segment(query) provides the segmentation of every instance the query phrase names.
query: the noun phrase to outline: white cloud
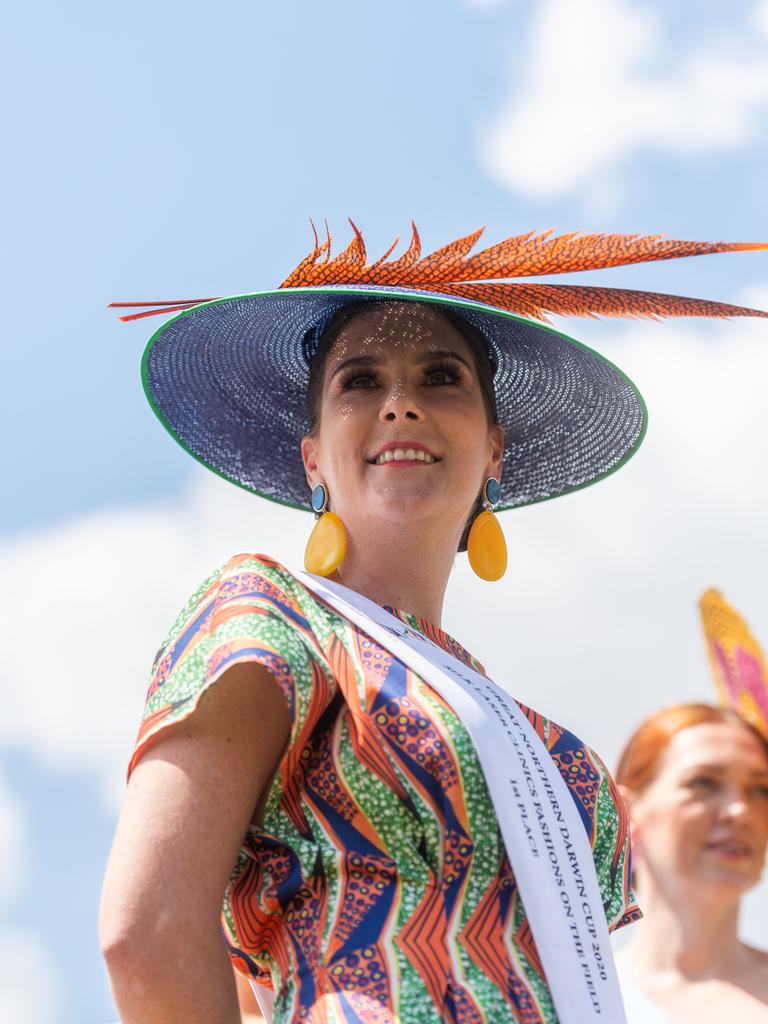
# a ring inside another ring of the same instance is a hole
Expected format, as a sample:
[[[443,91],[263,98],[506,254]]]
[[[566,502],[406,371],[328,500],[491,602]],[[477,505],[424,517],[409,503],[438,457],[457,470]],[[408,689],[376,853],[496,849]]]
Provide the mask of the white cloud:
[[[4,1022],[23,1022],[27,1024],[51,1024],[55,1018],[61,989],[57,970],[48,950],[37,934],[23,927],[0,928],[0,1020]],[[0,909],[22,890],[33,883],[25,874],[25,852],[27,839],[22,806],[0,775]]]
[[[757,3],[754,11],[753,22],[756,31],[768,39],[768,0],[761,0],[761,2]]]
[[[32,534],[0,549],[0,577],[5,582],[0,597],[0,618],[5,624],[5,648],[0,669],[0,688],[13,696],[0,719],[0,744],[22,746],[55,768],[91,768],[101,773],[107,798],[114,804],[122,790],[124,771],[138,724],[151,660],[165,632],[188,595],[207,573],[237,550],[270,547],[297,518],[305,529],[307,518],[280,507],[259,503],[245,493],[201,474],[200,482],[176,504],[110,510],[46,532]]]
[[[566,498],[519,511],[503,519],[511,555],[508,577],[489,595],[460,566],[461,586],[452,589],[453,599],[471,609],[484,605],[482,615],[468,620],[476,647],[488,650],[488,632],[520,637],[512,649],[491,646],[499,674],[507,670],[520,694],[577,726],[613,758],[639,714],[681,697],[713,697],[694,604],[707,585],[719,584],[768,639],[768,592],[765,587],[764,519],[768,500],[768,475],[764,470],[768,415],[761,384],[768,374],[768,324],[756,321],[716,325],[704,333],[691,324],[584,325],[578,334],[613,359],[635,380],[649,403],[650,423],[646,444],[626,468],[604,482]],[[604,709],[606,719],[593,720],[595,701]],[[549,637],[541,616],[544,608],[553,626]]]
[[[638,383],[650,406],[651,424],[644,448],[624,470],[596,487],[503,517],[510,553],[510,570],[502,583],[487,585],[473,577],[461,557],[448,593],[445,623],[515,694],[574,729],[612,761],[641,716],[662,705],[683,699],[714,699],[698,623],[696,599],[705,586],[719,584],[768,645],[768,598],[764,528],[768,498],[768,475],[764,471],[768,415],[763,383],[768,377],[768,324],[737,320],[700,327],[693,322],[579,324],[578,335],[617,362]],[[2,692],[13,693],[0,720],[0,743],[20,747],[58,768],[89,769],[101,775],[107,796],[115,807],[141,709],[148,667],[164,632],[190,591],[211,569],[238,550],[265,551],[296,564],[311,526],[309,517],[252,498],[201,470],[189,492],[172,504],[114,510],[28,537],[0,549],[0,614],[8,640],[0,662]],[[758,922],[768,914],[766,888],[750,901],[746,931],[759,941]],[[747,300],[768,305],[768,287],[755,287]]]
[[[605,188],[610,188],[615,172],[624,160],[640,152],[691,153],[738,148],[753,140],[765,128],[768,111],[768,59],[763,41],[755,40],[755,32],[768,35],[768,3],[755,4],[750,19],[738,25],[730,14],[718,39],[673,55],[667,70],[658,71],[658,64],[665,56],[664,22],[653,11],[630,0],[544,0],[535,7],[529,38],[511,57],[512,91],[480,135],[480,156],[495,180],[533,199],[548,199],[581,191],[594,202]]]
[[[650,429],[642,449],[621,472],[592,488],[503,517],[511,567],[502,583],[483,586],[462,563],[451,586],[447,611],[448,625],[516,695],[590,741],[612,766],[632,730],[654,709],[680,701],[715,700],[698,617],[697,599],[705,588],[716,584],[743,613],[768,648],[768,552],[765,539],[768,487],[765,454],[768,420],[763,383],[768,377],[768,322],[756,320],[709,325],[705,333],[693,323],[579,325],[578,336],[617,362],[639,386],[650,407]],[[765,946],[768,887],[765,883],[746,899],[741,925],[746,939]],[[768,288],[755,286],[738,299],[768,309]]]
[[[50,1024],[59,1017],[60,991],[56,969],[47,950],[34,933],[21,929],[5,931],[0,930],[0,1020],[7,1022],[19,1022],[25,1024]]]
[[[0,906],[13,895],[22,878],[22,850],[25,834],[22,807],[10,790],[1,774],[0,776]]]

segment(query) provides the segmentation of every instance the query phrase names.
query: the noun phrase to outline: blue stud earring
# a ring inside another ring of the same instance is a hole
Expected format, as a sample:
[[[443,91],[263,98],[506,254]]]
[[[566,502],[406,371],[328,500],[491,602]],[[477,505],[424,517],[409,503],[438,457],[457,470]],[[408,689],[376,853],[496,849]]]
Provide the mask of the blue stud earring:
[[[312,509],[317,516],[322,515],[327,509],[327,493],[323,484],[318,484],[312,489],[310,502]]]
[[[484,489],[484,495],[485,501],[490,511],[499,503],[501,496],[501,489],[500,482],[497,478],[489,477],[486,481]]]

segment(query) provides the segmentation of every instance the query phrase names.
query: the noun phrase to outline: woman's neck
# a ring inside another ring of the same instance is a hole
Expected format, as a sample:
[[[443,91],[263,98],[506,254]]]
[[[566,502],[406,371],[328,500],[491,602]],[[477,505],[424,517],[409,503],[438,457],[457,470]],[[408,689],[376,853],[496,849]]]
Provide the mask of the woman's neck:
[[[440,627],[444,596],[456,552],[456,546],[446,544],[444,532],[425,524],[420,527],[410,523],[407,530],[399,530],[390,524],[385,528],[378,522],[359,526],[353,531],[348,529],[348,547],[345,559],[333,578],[376,603],[407,611]]]
[[[646,916],[636,927],[636,935],[627,954],[638,981],[645,975],[681,976],[689,980],[697,980],[729,974],[738,969],[745,954],[745,948],[738,939],[739,899],[714,897],[708,900],[701,886],[686,896],[678,893],[672,900],[650,879],[639,888],[639,901]]]

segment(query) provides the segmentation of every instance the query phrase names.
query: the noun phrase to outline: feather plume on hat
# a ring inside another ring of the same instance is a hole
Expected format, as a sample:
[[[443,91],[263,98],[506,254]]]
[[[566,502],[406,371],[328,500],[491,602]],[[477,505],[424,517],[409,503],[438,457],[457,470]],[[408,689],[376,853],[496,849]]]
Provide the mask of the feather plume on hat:
[[[314,245],[279,287],[220,298],[112,303],[125,309],[124,321],[172,313],[150,338],[142,359],[142,383],[151,406],[175,441],[212,471],[255,494],[298,508],[309,509],[306,475],[298,453],[307,429],[306,391],[314,344],[334,315],[349,304],[378,303],[389,298],[452,309],[483,337],[492,363],[498,418],[506,436],[499,511],[520,507],[576,491],[616,472],[638,449],[646,433],[647,413],[641,393],[627,375],[600,353],[546,324],[547,314],[659,318],[667,316],[768,316],[765,312],[720,302],[622,289],[531,281],[537,275],[552,275],[719,252],[768,249],[765,243],[695,242],[664,239],[660,235],[523,233],[474,252],[482,228],[424,256],[415,224],[404,252],[395,255],[398,239],[377,259],[370,263],[361,231],[352,223],[352,240],[334,257],[327,225],[322,240],[313,226]]]
[[[700,599],[700,609],[708,653],[720,702],[736,711],[768,738],[768,664],[761,648],[753,636],[745,620],[724,598],[717,589],[708,589]]]
[[[768,249],[768,243],[695,242],[665,239],[662,235],[570,233],[554,236],[552,230],[515,235],[470,256],[484,227],[422,257],[420,235],[412,222],[410,245],[400,257],[389,259],[400,239],[396,240],[377,261],[368,264],[364,238],[352,220],[353,239],[337,256],[331,257],[331,237],[326,225],[326,238],[321,242],[313,223],[314,247],[279,287],[284,288],[336,285],[400,286],[474,301],[548,323],[547,314],[594,317],[657,318],[683,316],[725,317],[738,316],[768,316],[767,312],[715,301],[619,288],[509,282],[504,279],[567,273],[715,253]],[[211,297],[150,302],[111,302],[110,308],[156,307],[119,317],[125,321],[180,311],[208,301]]]

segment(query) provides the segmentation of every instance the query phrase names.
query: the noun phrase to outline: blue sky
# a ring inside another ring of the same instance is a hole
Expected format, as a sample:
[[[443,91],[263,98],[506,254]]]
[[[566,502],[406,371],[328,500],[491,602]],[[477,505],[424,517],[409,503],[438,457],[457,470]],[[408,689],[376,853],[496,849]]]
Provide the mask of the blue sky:
[[[115,1019],[95,941],[94,908],[119,796],[119,777],[140,712],[145,667],[185,593],[234,543],[297,552],[307,525],[301,517],[281,519],[201,471],[160,429],[142,396],[137,368],[148,325],[121,325],[104,308],[109,300],[239,293],[277,285],[310,247],[309,217],[327,217],[338,245],[346,244],[351,215],[376,255],[415,218],[428,248],[487,224],[489,242],[527,229],[662,231],[676,238],[768,239],[768,3],[762,0],[658,2],[583,0],[576,21],[566,0],[452,0],[366,4],[138,3],[126,9],[95,3],[17,5],[6,17],[0,85],[6,98],[2,275],[7,295],[1,418],[4,498],[0,511],[0,569],[6,582],[3,686],[11,710],[0,730],[0,817],[7,825],[8,867],[0,883],[0,950],[16,950],[15,979],[33,978],[15,1004],[28,1024],[101,1023]],[[768,424],[764,408],[765,329],[756,324],[617,325],[561,323],[627,368],[650,399],[652,433],[633,470],[585,494],[520,514],[508,534],[515,574],[493,606],[526,624],[520,635],[542,638],[543,607],[565,624],[568,652],[543,667],[539,699],[561,717],[579,717],[591,699],[606,710],[630,659],[656,679],[617,728],[595,730],[613,755],[633,719],[665,700],[709,693],[693,607],[699,588],[720,581],[768,644],[768,601],[762,533],[768,490],[754,468]],[[768,255],[752,254],[604,272],[611,283],[768,305]],[[463,603],[474,585],[459,568],[452,627],[489,664],[507,665],[507,656],[464,616]],[[508,659],[528,700],[540,650],[522,644]],[[585,620],[562,597],[570,589],[590,611]],[[562,683],[561,670],[582,681],[584,698]],[[591,544],[600,547],[598,567],[584,553]]]
[[[309,245],[308,216],[327,217],[340,241],[346,240],[346,215],[358,219],[375,251],[417,219],[428,245],[487,223],[495,236],[529,227],[612,229],[749,237],[766,218],[767,199],[755,169],[767,152],[763,133],[754,146],[695,154],[643,151],[622,161],[627,195],[620,208],[595,215],[570,194],[533,200],[494,181],[482,163],[477,138],[505,97],[519,95],[532,6],[511,2],[486,11],[451,2],[392,3],[385,18],[371,4],[221,4],[213,17],[207,4],[136,4],[125,18],[98,4],[19,6],[12,16],[3,71],[12,148],[3,168],[9,239],[4,270],[11,319],[5,337],[13,382],[2,408],[4,432],[23,430],[24,443],[5,453],[12,476],[23,481],[0,511],[2,528],[12,533],[113,502],[172,493],[191,468],[158,437],[138,391],[125,385],[133,379],[141,328],[123,328],[103,312],[111,298],[236,293],[276,284]],[[682,3],[659,52],[646,62],[651,71],[675,68],[682,48],[719,30],[716,4]],[[675,286],[723,286],[746,273],[736,260],[675,267]],[[590,123],[590,109],[572,109],[565,91],[562,118]],[[631,280],[665,280],[669,269],[631,271]],[[543,144],[558,126],[541,124]],[[730,7],[745,16],[751,6],[743,1]]]

